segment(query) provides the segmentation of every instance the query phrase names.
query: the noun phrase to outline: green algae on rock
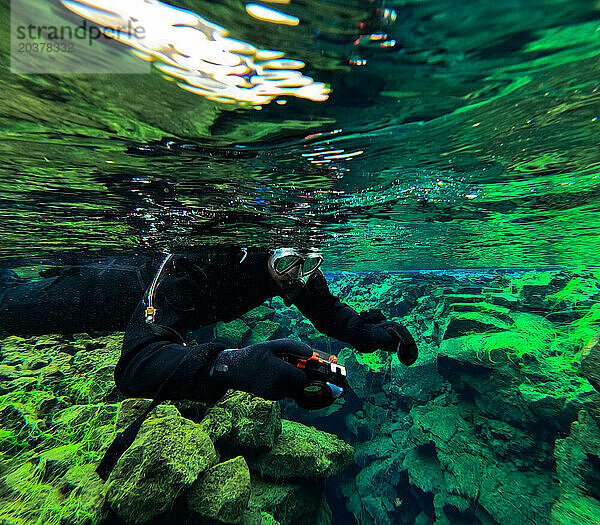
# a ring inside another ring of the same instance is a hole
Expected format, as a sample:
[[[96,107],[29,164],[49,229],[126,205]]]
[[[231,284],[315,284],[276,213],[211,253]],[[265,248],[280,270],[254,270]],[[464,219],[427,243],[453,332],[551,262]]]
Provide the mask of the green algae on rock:
[[[208,434],[212,441],[216,442],[220,439],[231,434],[233,427],[233,416],[230,410],[222,406],[212,406],[207,411],[205,416],[198,424],[201,429]]]
[[[199,474],[217,462],[218,455],[209,436],[194,423],[180,416],[175,406],[167,405],[163,413],[145,420],[134,442],[116,464],[107,481],[107,501],[113,511],[128,522],[141,523],[167,510],[177,497],[195,481]]]
[[[44,457],[38,457],[24,463],[17,469],[2,479],[2,488],[0,492],[1,519],[3,523],[31,524],[36,523],[63,523],[67,525],[88,525],[101,522],[107,514],[108,510],[104,504],[105,498],[105,486],[95,472],[95,464],[73,466],[66,470],[55,471],[49,470],[48,459]],[[66,469],[68,458],[61,454]]]
[[[258,322],[252,327],[250,332],[245,336],[244,345],[249,345],[275,338],[275,336],[279,330],[279,324],[270,320],[263,320]]]
[[[600,432],[598,421],[586,411],[580,411],[577,420],[572,423],[570,435],[562,439],[556,439],[554,453],[556,461],[556,472],[560,482],[561,493],[552,509],[553,525],[589,525],[600,522],[600,473],[597,468],[600,461]]]
[[[214,465],[200,475],[187,492],[187,501],[190,509],[204,516],[218,520],[225,523],[239,523],[247,507],[250,496],[250,473],[246,462],[241,455],[227,461]]]
[[[236,319],[227,323],[221,322],[217,322],[214,328],[214,337],[221,341],[229,347],[236,348],[243,346],[243,341],[246,334],[250,329],[250,328],[245,322],[240,319]]]
[[[201,423],[204,428],[217,429],[219,433],[224,430],[223,425],[229,426],[229,419],[231,423],[231,427],[226,434],[221,434],[230,442],[236,446],[255,449],[268,448],[272,447],[281,431],[281,411],[279,403],[266,400],[245,392],[231,390],[210,409]],[[223,422],[215,420],[223,415],[223,410],[229,414]]]
[[[256,513],[265,512],[272,516],[283,525],[324,525],[331,522],[331,511],[321,492],[320,488],[309,482],[275,482],[253,477],[251,484],[251,494],[248,508]]]
[[[262,511],[257,511],[248,510],[244,514],[240,523],[242,525],[282,525],[272,515],[266,512]]]
[[[271,450],[248,460],[249,467],[263,475],[273,479],[304,478],[312,478],[323,479],[339,473],[352,464],[354,457],[354,451],[353,447],[333,435],[293,421],[282,420],[282,432],[277,438]]]

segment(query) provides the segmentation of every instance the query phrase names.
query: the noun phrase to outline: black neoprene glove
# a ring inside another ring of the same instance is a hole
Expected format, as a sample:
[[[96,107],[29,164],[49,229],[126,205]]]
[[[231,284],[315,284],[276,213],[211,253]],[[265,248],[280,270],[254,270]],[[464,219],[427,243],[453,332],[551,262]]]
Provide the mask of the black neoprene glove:
[[[238,349],[225,350],[219,353],[216,358],[210,372],[212,379],[220,385],[229,388],[245,391],[269,400],[280,400],[286,397],[295,398],[302,392],[307,380],[305,372],[282,359],[287,355],[303,358],[310,358],[313,353],[311,347],[301,342],[289,339],[279,339],[271,341],[261,342]]]
[[[413,337],[407,329],[399,323],[392,321],[386,321],[384,316],[379,310],[370,310],[372,311],[359,313],[360,318],[356,321],[355,326],[350,328],[356,342],[352,345],[358,350],[365,353],[369,353],[379,349],[389,352],[397,352],[398,359],[404,364],[408,366],[414,363],[418,357],[418,349]]]

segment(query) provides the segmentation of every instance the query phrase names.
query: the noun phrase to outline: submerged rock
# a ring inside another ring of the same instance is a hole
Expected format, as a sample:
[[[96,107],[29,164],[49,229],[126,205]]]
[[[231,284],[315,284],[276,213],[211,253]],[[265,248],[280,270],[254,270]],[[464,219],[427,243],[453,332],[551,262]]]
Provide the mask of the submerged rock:
[[[561,493],[559,498],[552,509],[553,524],[560,525],[590,524],[600,522],[600,472],[597,467],[600,463],[600,429],[596,420],[585,411],[581,411],[577,420],[572,423],[570,435],[563,439],[556,440],[554,454],[556,461],[556,472],[560,482]]]
[[[241,455],[235,458],[215,465],[204,472],[193,484],[187,493],[187,501],[190,509],[206,517],[218,520],[225,523],[239,523],[247,508],[250,495],[250,474],[246,462]]]
[[[250,467],[262,475],[275,479],[298,478],[316,478],[323,479],[339,473],[351,465],[354,458],[354,448],[332,434],[326,433],[293,421],[283,420],[281,433],[276,440],[271,450],[248,460]]]
[[[221,322],[216,323],[214,330],[214,336],[225,344],[231,348],[238,348],[242,346],[246,333],[251,329],[245,322],[240,319],[236,319],[227,323]]]
[[[65,517],[60,521],[66,525],[85,525],[96,522],[100,522],[108,513],[108,509],[105,504],[106,492],[106,486],[95,472],[96,464],[87,464],[71,467],[56,484],[59,492],[65,498],[61,505],[61,516]]]
[[[244,345],[249,345],[268,340],[274,337],[279,330],[279,324],[269,320],[264,320],[256,323],[247,334],[244,340]]]
[[[142,426],[134,442],[118,461],[107,482],[107,497],[109,505],[117,515],[128,522],[141,523],[167,510],[177,497],[182,492],[194,482],[199,474],[217,462],[217,455],[210,437],[191,421],[181,417],[175,407],[168,404],[160,415],[148,417]]]
[[[74,383],[72,391],[76,398],[77,402],[95,403],[101,401],[113,401],[123,398],[116,390],[114,382],[114,369],[120,356],[122,344],[122,334],[115,334],[103,337],[100,341],[89,338],[80,338],[79,343],[85,345],[84,349],[76,351],[72,360],[72,368],[77,377],[84,377],[86,381]]]
[[[587,352],[583,357],[581,364],[581,373],[590,383],[597,392],[600,392],[600,342],[596,342]]]
[[[539,469],[539,465],[544,463],[547,452],[532,440],[524,440],[518,431],[510,433],[510,425],[504,428],[508,433],[495,444],[492,440],[482,438],[475,432],[476,428],[470,421],[474,415],[457,403],[456,397],[444,395],[422,407],[415,407],[411,412],[413,423],[410,433],[416,449],[406,456],[403,466],[407,469],[411,483],[425,492],[433,493],[436,518],[452,521],[454,508],[463,519],[472,519],[482,510],[499,524],[513,525],[515,515],[531,523],[549,523],[550,509],[558,492],[553,482],[552,472]],[[511,454],[506,454],[512,441],[513,446]]]
[[[282,525],[272,515],[268,513],[263,511],[253,510],[247,510],[244,514],[240,523],[242,525]]]
[[[272,447],[281,431],[280,407],[277,402],[267,400],[242,391],[229,391],[221,400],[210,409],[205,417],[200,423],[203,428],[211,430],[214,435],[220,434],[236,447],[259,449]],[[228,414],[224,418],[224,412]]]
[[[231,434],[233,427],[233,416],[230,410],[222,406],[214,406],[209,408],[205,415],[199,423],[199,427],[208,434],[212,441],[215,442],[222,438]]]
[[[24,463],[1,480],[0,501],[1,514],[0,519],[2,523],[12,523],[20,525],[42,523],[60,523],[66,525],[88,525],[99,522],[108,514],[105,504],[105,486],[94,471],[95,464],[74,466],[66,470],[48,470],[50,459],[38,457]]]
[[[257,478],[252,478],[249,505],[250,512],[247,513],[242,522],[243,525],[265,525],[275,523],[283,525],[325,525],[331,523],[331,511],[322,494],[321,487],[299,483],[286,483],[265,481]],[[249,517],[253,511],[256,515],[263,514],[265,521],[250,521]]]
[[[509,316],[498,314],[491,314],[477,311],[475,312],[454,312],[449,315],[447,324],[444,331],[443,339],[448,339],[473,333],[497,332],[509,329],[513,323]]]
[[[241,317],[249,326],[253,326],[257,323],[261,321],[268,320],[273,320],[276,312],[274,309],[269,307],[265,305],[261,305],[248,312]]]

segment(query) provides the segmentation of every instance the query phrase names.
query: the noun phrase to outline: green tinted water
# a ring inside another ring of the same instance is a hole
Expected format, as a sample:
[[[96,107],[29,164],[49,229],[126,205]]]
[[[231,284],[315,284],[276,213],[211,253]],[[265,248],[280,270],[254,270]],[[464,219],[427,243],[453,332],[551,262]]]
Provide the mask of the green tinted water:
[[[332,88],[327,102],[285,96],[286,104],[266,103],[261,110],[222,104],[182,89],[155,70],[150,74],[24,75],[10,73],[7,25],[2,26],[0,130],[1,256],[6,259],[53,257],[68,252],[174,249],[202,243],[313,245],[326,253],[328,270],[584,265],[599,265],[597,225],[600,219],[599,159],[596,136],[600,120],[598,57],[600,38],[598,10],[592,2],[549,0],[457,3],[447,1],[387,2],[385,7],[398,13],[394,25],[373,24],[375,4],[300,1],[278,7],[302,20],[298,26],[277,25],[252,18],[240,2],[173,1],[228,29],[231,37],[306,62],[302,73]],[[147,145],[165,138],[200,148],[159,148]],[[354,42],[362,34],[387,33],[385,48],[378,39]],[[68,10],[60,3],[47,5],[59,16],[68,17]],[[117,55],[130,54],[130,48],[120,43],[111,51]],[[9,18],[8,2],[0,3],[4,20]]]

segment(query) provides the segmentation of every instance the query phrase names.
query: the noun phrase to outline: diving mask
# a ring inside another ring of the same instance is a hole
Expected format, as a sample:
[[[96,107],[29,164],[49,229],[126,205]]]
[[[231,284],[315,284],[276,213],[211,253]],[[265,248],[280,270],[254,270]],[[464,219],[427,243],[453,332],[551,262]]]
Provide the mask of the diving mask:
[[[315,253],[303,255],[291,248],[282,248],[276,250],[270,260],[271,268],[278,276],[287,276],[294,281],[301,281],[305,284],[310,275],[314,273],[320,266],[323,260],[321,256]]]

